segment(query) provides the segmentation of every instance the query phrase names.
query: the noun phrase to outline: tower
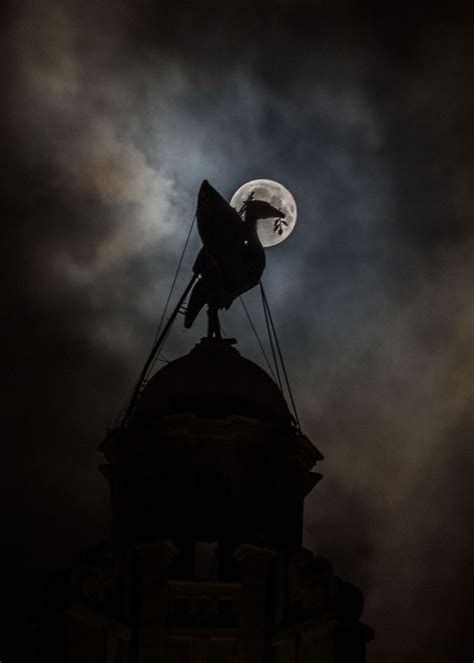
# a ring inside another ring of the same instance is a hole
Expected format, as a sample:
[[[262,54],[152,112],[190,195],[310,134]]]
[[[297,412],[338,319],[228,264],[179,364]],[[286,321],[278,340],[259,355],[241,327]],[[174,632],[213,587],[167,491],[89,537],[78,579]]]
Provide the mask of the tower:
[[[109,543],[87,554],[73,576],[73,601],[68,611],[67,658],[68,663],[305,663],[362,663],[373,630],[359,622],[364,603],[359,589],[335,576],[328,560],[316,556],[302,547],[304,498],[322,478],[314,469],[323,457],[295,423],[280,389],[265,371],[239,354],[233,339],[222,339],[217,310],[229,307],[236,297],[259,283],[266,259],[258,233],[259,220],[270,219],[271,232],[281,235],[285,217],[294,226],[296,208],[286,190],[287,213],[250,193],[239,214],[204,180],[198,197],[197,222],[204,245],[195,262],[192,278],[156,342],[142,372],[120,427],[110,433],[100,447],[106,462],[100,467],[110,486],[113,534]],[[152,376],[150,368],[189,294],[184,323],[189,328],[203,306],[208,305],[209,333],[186,355],[171,362]],[[264,314],[272,322],[262,285]]]
[[[101,468],[110,485],[112,513],[112,542],[86,559],[75,575],[75,602],[68,613],[68,661],[98,663],[199,662],[257,663],[354,662],[365,661],[365,647],[372,630],[358,621],[363,608],[361,591],[333,575],[330,563],[301,547],[304,498],[322,477],[312,470],[323,456],[295,426],[280,389],[260,367],[244,358],[226,339],[204,338],[187,354],[159,370],[144,389],[128,427],[110,434],[100,448],[107,461]]]

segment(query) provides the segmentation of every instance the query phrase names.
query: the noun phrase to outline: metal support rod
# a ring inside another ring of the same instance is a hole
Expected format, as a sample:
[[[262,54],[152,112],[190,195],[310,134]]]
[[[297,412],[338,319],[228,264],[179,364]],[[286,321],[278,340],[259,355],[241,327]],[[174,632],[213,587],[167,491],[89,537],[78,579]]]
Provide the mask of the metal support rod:
[[[276,346],[287,389],[293,410],[296,423],[299,429],[301,430],[301,428],[297,411],[288,376],[285,365],[278,338],[266,295],[262,284],[260,281],[260,287],[264,306],[264,310],[266,309],[268,315]]]
[[[152,363],[164,340],[168,334],[171,327],[179,311],[191,289],[198,277],[197,274],[193,274],[191,279],[180,298],[165,326],[153,346],[150,354],[143,367],[121,424],[122,428],[126,426],[133,414],[137,400],[140,394],[141,388]]]

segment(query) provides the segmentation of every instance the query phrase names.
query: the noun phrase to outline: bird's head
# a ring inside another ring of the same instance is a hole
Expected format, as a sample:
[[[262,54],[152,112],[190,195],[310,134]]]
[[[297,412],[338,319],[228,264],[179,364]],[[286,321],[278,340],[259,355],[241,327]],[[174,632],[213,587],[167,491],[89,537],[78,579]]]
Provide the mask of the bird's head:
[[[281,219],[286,216],[282,211],[274,207],[266,201],[258,200],[248,200],[245,204],[245,220],[255,222],[259,219],[265,219],[270,218],[277,219]]]

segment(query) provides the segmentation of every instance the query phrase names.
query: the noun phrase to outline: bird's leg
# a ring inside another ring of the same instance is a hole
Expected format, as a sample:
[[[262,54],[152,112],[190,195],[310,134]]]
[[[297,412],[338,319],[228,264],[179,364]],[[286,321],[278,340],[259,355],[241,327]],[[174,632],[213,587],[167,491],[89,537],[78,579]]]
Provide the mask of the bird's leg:
[[[217,307],[213,306],[208,306],[208,337],[211,338],[215,337],[221,339],[221,333]]]
[[[212,330],[213,332],[212,326],[212,322],[211,309],[209,306],[207,311],[208,319],[208,338],[212,338]]]
[[[215,318],[215,334],[216,338],[220,339],[222,338],[221,334],[221,330],[219,318],[218,313],[218,309],[216,308],[214,312]]]

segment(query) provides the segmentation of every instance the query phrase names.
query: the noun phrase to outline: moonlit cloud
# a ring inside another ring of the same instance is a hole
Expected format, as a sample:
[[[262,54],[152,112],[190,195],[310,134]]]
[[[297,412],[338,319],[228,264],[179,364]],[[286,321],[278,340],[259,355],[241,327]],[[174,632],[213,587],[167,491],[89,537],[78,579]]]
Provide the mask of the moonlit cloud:
[[[377,630],[372,656],[388,662],[426,660],[420,652],[448,652],[463,647],[463,580],[468,574],[469,486],[472,474],[473,391],[472,144],[472,42],[460,17],[449,32],[434,17],[425,24],[414,7],[403,36],[392,37],[397,24],[388,9],[385,25],[365,24],[350,3],[338,3],[338,12],[280,2],[272,20],[257,11],[223,14],[218,31],[215,8],[205,2],[198,14],[144,4],[140,11],[130,3],[85,8],[74,2],[50,2],[17,7],[7,31],[13,92],[9,124],[12,158],[5,176],[11,209],[9,265],[14,276],[6,305],[16,326],[8,335],[9,358],[19,398],[10,393],[16,485],[25,485],[21,514],[26,522],[18,546],[25,560],[38,526],[53,543],[39,553],[31,568],[43,570],[74,556],[78,546],[104,535],[108,503],[95,449],[129,393],[150,345],[193,214],[200,181],[207,177],[227,198],[245,181],[262,177],[281,181],[295,196],[300,217],[289,241],[268,251],[265,281],[305,431],[325,455],[324,479],[306,505],[306,544],[332,559],[336,572],[364,587],[367,619]],[[240,351],[263,364],[238,301],[221,319],[228,334],[239,338]],[[189,332],[178,325],[164,353],[171,358],[188,351],[204,331],[205,321]],[[178,287],[184,285],[200,240],[194,234]],[[257,292],[245,297],[263,332]],[[30,516],[31,503],[38,503],[39,525]]]

